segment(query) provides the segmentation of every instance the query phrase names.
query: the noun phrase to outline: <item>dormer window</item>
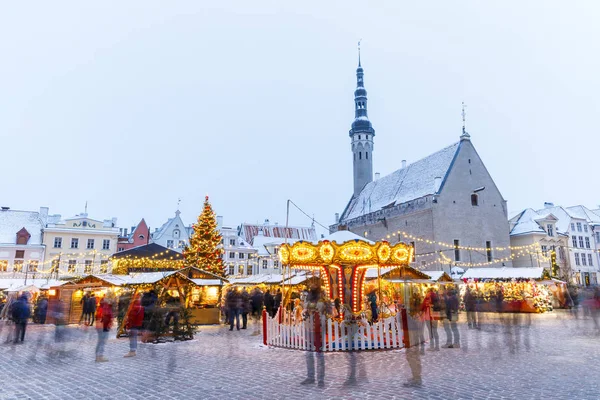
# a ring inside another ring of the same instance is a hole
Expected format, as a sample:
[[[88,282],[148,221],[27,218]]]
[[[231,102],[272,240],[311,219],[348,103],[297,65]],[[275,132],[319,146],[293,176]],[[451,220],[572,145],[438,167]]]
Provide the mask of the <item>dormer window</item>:
[[[24,228],[21,229],[21,230],[17,232],[16,236],[17,236],[16,240],[16,244],[22,245],[26,245],[28,242],[31,236],[28,231]]]
[[[553,224],[547,224],[547,232],[548,236],[554,237]]]

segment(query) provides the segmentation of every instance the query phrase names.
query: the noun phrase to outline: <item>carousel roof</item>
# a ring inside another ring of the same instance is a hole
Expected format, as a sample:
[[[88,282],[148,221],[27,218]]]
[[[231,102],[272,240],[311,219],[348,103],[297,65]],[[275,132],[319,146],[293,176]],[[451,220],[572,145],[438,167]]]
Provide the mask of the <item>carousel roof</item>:
[[[520,268],[505,267],[501,268],[470,268],[462,275],[462,279],[542,279],[544,269],[541,267],[533,267],[535,268],[526,267]]]
[[[350,231],[342,230],[329,235],[324,238],[320,239],[321,242],[327,240],[331,242],[335,242],[338,244],[342,244],[346,242],[361,240],[371,244],[376,244],[374,242],[356,234]],[[313,242],[318,244],[318,241]]]

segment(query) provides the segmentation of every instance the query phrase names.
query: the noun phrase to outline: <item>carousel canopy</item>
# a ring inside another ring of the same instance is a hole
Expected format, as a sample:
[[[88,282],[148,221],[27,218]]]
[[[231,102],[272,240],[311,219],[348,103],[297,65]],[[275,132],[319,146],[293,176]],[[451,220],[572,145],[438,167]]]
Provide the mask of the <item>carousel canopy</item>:
[[[304,266],[351,265],[359,265],[367,267],[388,266],[406,266],[412,258],[414,248],[401,242],[392,246],[386,241],[373,242],[348,231],[338,231],[316,243],[312,242],[299,241],[291,245],[286,243],[280,248],[279,255],[283,264],[288,264],[294,268],[294,266]]]
[[[361,240],[359,241],[364,241],[370,244],[375,244],[375,242],[369,240],[350,231],[342,230],[344,231],[338,231],[323,238],[319,241],[324,241],[326,240],[331,242],[335,242],[338,244],[342,244],[347,242]],[[319,242],[312,242],[317,244]]]
[[[540,267],[528,268],[520,268],[505,267],[501,268],[470,268],[462,275],[462,279],[542,279],[544,269]]]

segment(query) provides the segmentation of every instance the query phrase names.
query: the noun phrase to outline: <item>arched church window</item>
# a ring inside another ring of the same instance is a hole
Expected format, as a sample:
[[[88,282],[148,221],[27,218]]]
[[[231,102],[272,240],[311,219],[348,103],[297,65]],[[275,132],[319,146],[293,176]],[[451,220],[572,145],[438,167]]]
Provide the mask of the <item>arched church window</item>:
[[[369,159],[368,154],[368,152],[364,153],[366,154],[366,159]]]
[[[359,160],[362,159],[362,152],[359,152]]]
[[[361,135],[358,135],[358,140],[362,139],[361,138]]]

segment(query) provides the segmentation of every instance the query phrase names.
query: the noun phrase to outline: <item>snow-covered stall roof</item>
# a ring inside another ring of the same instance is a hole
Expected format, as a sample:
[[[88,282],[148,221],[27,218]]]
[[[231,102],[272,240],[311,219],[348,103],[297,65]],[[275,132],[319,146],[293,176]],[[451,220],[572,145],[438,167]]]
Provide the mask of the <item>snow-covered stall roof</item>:
[[[368,268],[365,273],[365,278],[368,279],[373,279],[378,277],[378,273],[382,276],[387,273],[393,270],[395,268],[389,267],[385,267],[387,268],[380,268],[378,272],[378,268]]]
[[[26,283],[24,278],[7,278],[5,279],[0,279],[0,290],[10,290],[27,285],[27,286],[32,285],[39,289],[44,290],[48,289],[51,287],[60,286],[68,282],[52,279],[27,279]]]
[[[532,268],[528,267],[520,268],[505,267],[501,268],[470,268],[462,275],[461,279],[541,279],[543,276],[543,268],[539,267],[534,267]]]
[[[431,271],[423,270],[425,271],[420,271],[428,275],[431,279],[431,280],[436,282],[441,280],[443,279],[448,281],[452,281],[452,279],[446,272],[437,270]]]
[[[191,281],[198,286],[221,286],[223,282],[219,279],[190,279],[190,281]]]
[[[127,281],[128,279],[127,285],[135,285],[152,284],[157,282],[167,277],[177,273],[179,271],[170,271],[166,272],[160,272],[138,273],[133,273],[128,276]]]
[[[373,212],[378,211],[388,206],[396,205],[436,193],[434,181],[437,176],[444,180],[451,166],[460,143],[456,143],[377,180],[368,183],[362,190],[358,196],[353,197],[341,218],[342,222]]]

